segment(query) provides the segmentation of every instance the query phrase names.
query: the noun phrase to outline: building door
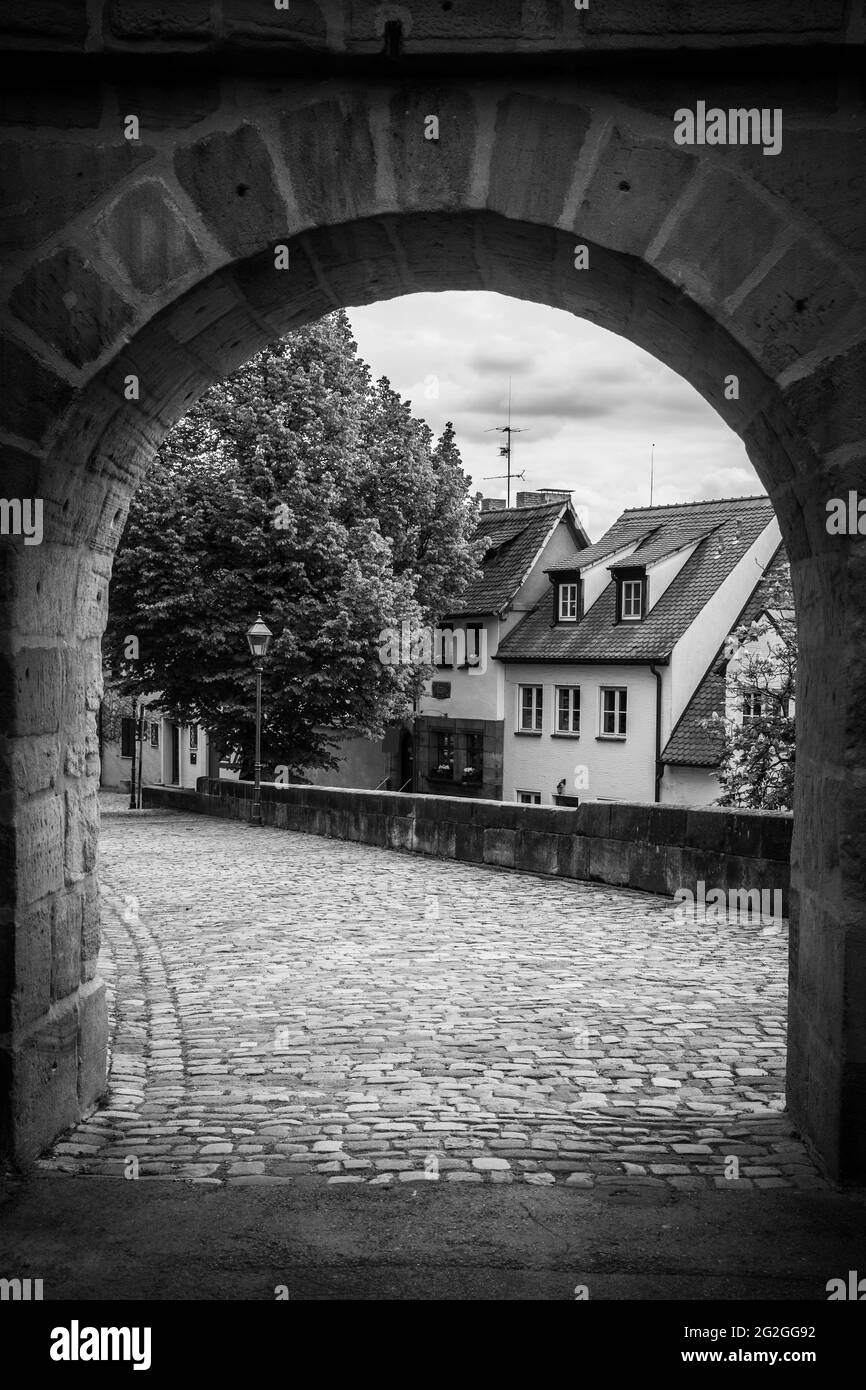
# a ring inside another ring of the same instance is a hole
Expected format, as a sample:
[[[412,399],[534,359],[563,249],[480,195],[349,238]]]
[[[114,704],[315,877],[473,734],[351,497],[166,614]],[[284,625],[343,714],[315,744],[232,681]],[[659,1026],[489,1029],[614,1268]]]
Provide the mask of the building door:
[[[171,775],[170,780],[172,785],[179,785],[180,781],[180,728],[172,722],[171,727]]]
[[[400,766],[398,790],[412,793],[414,789],[414,739],[412,733],[404,731],[401,737],[400,748]]]

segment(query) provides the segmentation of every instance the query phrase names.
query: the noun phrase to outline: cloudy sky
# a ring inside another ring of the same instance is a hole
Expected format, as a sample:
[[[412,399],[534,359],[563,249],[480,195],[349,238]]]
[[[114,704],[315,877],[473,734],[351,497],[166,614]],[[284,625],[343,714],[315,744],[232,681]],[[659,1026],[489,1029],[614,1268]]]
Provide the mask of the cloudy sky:
[[[438,435],[447,419],[454,423],[464,463],[476,489],[488,496],[505,496],[505,481],[485,481],[506,469],[497,449],[505,437],[485,431],[507,422],[508,388],[512,377],[512,424],[527,431],[514,437],[513,469],[527,475],[515,488],[557,487],[570,489],[592,540],[597,539],[623,509],[649,503],[651,445],[655,443],[655,503],[764,493],[740,440],[689,384],[637,346],[566,312],[489,293],[418,294],[348,311],[360,351],[376,377],[385,375]]]

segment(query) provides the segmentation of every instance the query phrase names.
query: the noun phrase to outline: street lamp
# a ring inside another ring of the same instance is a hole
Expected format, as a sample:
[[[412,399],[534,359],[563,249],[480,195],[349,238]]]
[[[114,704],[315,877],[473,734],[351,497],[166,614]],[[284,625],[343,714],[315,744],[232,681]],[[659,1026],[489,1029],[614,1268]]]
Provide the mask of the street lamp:
[[[261,823],[260,783],[261,779],[261,722],[262,700],[262,674],[263,664],[273,635],[259,614],[256,621],[248,630],[246,635],[256,671],[256,723],[255,746],[255,788],[251,819],[253,823]]]

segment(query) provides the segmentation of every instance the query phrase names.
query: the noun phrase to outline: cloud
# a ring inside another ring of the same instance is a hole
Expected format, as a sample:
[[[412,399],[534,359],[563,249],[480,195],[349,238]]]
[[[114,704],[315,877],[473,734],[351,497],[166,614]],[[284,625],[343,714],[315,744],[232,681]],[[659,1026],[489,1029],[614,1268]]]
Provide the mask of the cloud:
[[[481,376],[494,374],[501,378],[502,374],[530,374],[534,366],[532,357],[513,346],[511,349],[505,348],[498,352],[479,352],[468,360],[467,365],[470,370]]]
[[[752,495],[764,492],[740,440],[692,386],[638,346],[566,312],[489,293],[448,293],[416,295],[348,311],[360,349],[376,377],[384,374],[438,435],[451,419],[473,488],[492,496],[505,496],[505,483],[486,481],[504,470],[498,450],[504,439],[491,428],[506,424],[510,376],[513,425],[526,431],[514,437],[514,468],[526,474],[522,487],[564,487],[573,490],[575,502],[588,506],[590,535],[595,540],[625,508],[649,502],[650,454],[655,444],[654,500],[660,502],[698,500],[706,497]]]

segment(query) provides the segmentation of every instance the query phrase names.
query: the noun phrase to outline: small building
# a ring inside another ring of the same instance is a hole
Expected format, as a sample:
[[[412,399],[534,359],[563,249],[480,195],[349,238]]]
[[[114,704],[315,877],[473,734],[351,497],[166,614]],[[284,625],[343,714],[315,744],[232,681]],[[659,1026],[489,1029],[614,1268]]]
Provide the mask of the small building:
[[[515,507],[507,508],[496,500],[484,499],[476,536],[485,542],[480,577],[468,588],[459,607],[440,620],[441,648],[436,654],[437,673],[419,702],[415,727],[416,791],[502,800],[507,701],[505,668],[496,659],[501,646],[548,589],[547,569],[574,562],[590,543],[566,491],[518,492]]]
[[[153,700],[141,702],[118,696],[107,686],[99,721],[99,738],[101,763],[100,782],[101,789],[129,792],[134,761],[137,781],[144,785],[172,785],[194,789],[198,777],[208,772],[209,742],[207,731],[196,725],[180,725],[169,719],[157,708]],[[220,775],[233,775],[227,767]]]

